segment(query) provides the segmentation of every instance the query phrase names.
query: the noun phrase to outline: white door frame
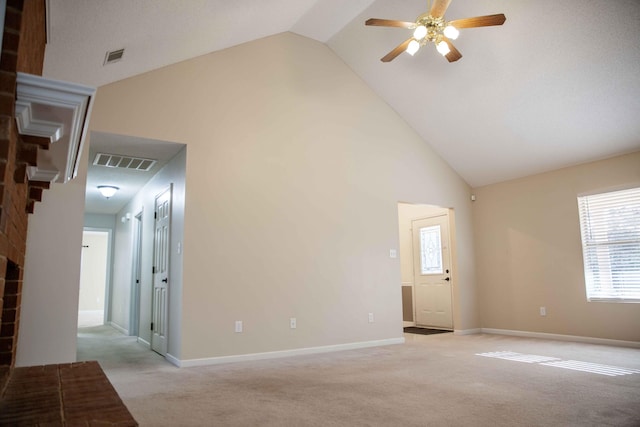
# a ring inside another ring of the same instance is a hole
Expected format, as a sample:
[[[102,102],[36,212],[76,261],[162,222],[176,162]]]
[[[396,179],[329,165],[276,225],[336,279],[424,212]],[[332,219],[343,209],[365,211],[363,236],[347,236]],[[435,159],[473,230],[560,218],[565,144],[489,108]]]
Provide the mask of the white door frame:
[[[132,256],[132,269],[130,305],[130,321],[129,330],[131,336],[139,336],[140,316],[141,282],[142,270],[141,272],[143,233],[143,208],[134,217]]]

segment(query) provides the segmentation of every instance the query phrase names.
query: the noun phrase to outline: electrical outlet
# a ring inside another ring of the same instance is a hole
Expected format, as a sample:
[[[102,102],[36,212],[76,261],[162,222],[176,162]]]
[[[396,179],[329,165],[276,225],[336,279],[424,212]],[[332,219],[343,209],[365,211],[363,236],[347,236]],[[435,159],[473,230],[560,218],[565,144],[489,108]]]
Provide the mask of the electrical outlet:
[[[390,249],[389,253],[389,257],[393,259],[397,258],[397,250],[395,249]]]
[[[243,322],[241,321],[235,321],[235,332],[237,333],[241,333],[243,330]]]
[[[542,306],[539,309],[540,316],[546,316],[546,307]]]
[[[297,321],[296,318],[292,317],[291,319],[290,317],[290,328],[292,329],[296,329],[297,325]]]
[[[369,313],[368,316],[368,322],[370,323],[374,323],[374,315],[373,313]]]

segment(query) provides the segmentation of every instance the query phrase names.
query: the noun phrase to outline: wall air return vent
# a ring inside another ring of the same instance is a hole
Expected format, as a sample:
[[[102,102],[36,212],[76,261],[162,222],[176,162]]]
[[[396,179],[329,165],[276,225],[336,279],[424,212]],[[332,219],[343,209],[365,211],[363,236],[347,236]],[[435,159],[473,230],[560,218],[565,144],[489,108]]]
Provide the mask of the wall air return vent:
[[[108,51],[106,54],[104,64],[105,65],[120,61],[122,59],[124,52],[124,48],[112,51]]]
[[[155,165],[157,161],[152,159],[148,159],[125,156],[121,155],[98,153],[94,160],[93,165],[107,167],[141,171],[145,172],[150,170]]]

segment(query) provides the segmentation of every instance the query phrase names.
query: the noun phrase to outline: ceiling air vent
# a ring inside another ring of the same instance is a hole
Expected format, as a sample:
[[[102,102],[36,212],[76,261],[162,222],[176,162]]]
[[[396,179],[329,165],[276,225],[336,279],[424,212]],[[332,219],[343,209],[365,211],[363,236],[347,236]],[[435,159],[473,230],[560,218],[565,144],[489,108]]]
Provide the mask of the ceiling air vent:
[[[124,48],[122,49],[112,51],[108,51],[105,58],[104,65],[105,65],[120,61],[122,59],[124,52]]]
[[[147,159],[111,154],[98,153],[94,160],[93,165],[113,168],[117,168],[141,171],[147,172],[155,165],[157,161],[152,159]]]

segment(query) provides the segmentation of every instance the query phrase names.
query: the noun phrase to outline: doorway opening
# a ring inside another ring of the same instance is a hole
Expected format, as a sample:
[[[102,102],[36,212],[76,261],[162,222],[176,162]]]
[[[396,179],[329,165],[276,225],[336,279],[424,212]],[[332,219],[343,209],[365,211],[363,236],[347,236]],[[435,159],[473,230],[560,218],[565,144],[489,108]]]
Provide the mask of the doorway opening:
[[[428,328],[452,331],[454,327],[454,313],[455,303],[453,290],[455,286],[455,238],[454,221],[452,209],[432,205],[403,203],[398,203],[398,210],[400,249],[403,324],[405,328]]]
[[[109,270],[110,260],[111,230],[85,228],[83,232],[78,311],[78,328],[104,325],[108,321],[109,305],[109,282],[110,274]]]

